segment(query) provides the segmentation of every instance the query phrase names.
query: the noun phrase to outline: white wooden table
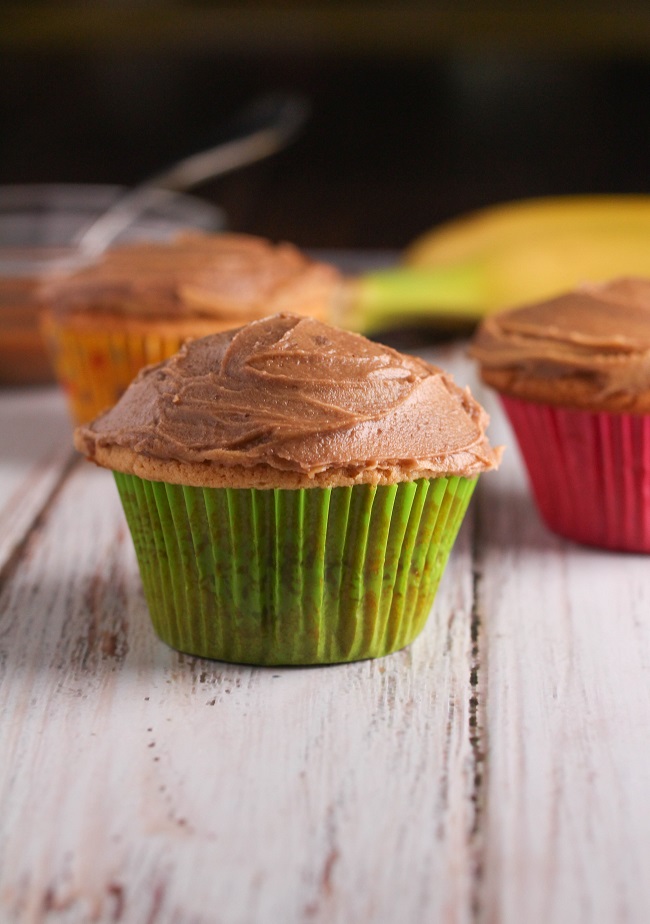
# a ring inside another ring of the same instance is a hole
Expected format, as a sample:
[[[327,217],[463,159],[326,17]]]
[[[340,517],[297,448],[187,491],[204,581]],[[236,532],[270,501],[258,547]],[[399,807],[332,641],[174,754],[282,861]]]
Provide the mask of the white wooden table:
[[[177,654],[156,640],[149,622],[132,548],[111,474],[74,458],[63,400],[55,390],[0,392],[0,924],[79,924],[85,922],[152,924],[568,924],[650,922],[650,559],[592,551],[564,542],[544,529],[532,505],[516,449],[493,398],[474,387],[493,415],[492,437],[509,444],[502,470],[482,478],[424,633],[409,649],[378,661],[311,669],[257,669],[199,660]],[[465,383],[474,373],[458,345],[429,353]]]

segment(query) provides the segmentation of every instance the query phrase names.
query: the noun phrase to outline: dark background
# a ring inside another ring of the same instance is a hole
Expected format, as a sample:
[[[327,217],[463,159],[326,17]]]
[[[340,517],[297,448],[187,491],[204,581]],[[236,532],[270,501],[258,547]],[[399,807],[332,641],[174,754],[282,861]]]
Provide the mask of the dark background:
[[[270,89],[297,89],[310,97],[314,111],[304,132],[291,148],[269,160],[200,187],[200,195],[225,207],[231,229],[291,240],[304,247],[401,248],[435,224],[464,211],[514,198],[567,193],[650,192],[650,11],[644,3],[608,4],[362,3],[164,3],[136,1],[129,3],[0,3],[0,183],[51,182],[134,183],[178,157],[213,143],[223,120],[256,93]]]

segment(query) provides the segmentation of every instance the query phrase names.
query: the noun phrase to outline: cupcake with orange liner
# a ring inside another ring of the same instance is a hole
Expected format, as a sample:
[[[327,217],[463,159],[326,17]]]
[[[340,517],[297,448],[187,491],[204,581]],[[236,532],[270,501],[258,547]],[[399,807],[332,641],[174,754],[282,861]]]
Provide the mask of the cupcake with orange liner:
[[[113,470],[133,538],[152,621],[159,636],[172,647],[198,656],[255,664],[323,664],[383,656],[410,643],[423,628],[454,541],[479,475],[497,466],[501,452],[491,447],[486,435],[487,415],[474,399],[438,367],[313,319],[281,314],[187,343],[174,357],[142,371],[113,409],[75,431],[75,446],[96,464]]]
[[[604,284],[587,285],[549,300],[502,312],[482,321],[469,351],[479,363],[482,380],[497,391],[518,441],[540,513],[550,529],[571,540],[608,549],[650,553],[650,278],[620,278]]]
[[[311,260],[288,242],[276,244],[248,235],[187,233],[170,242],[138,243],[112,248],[98,261],[67,276],[49,281],[42,289],[42,329],[50,349],[57,377],[67,395],[71,413],[76,423],[87,421],[115,403],[142,367],[173,355],[188,338],[196,338],[280,311],[290,311],[322,318],[328,317],[339,292],[340,276],[334,267]]]

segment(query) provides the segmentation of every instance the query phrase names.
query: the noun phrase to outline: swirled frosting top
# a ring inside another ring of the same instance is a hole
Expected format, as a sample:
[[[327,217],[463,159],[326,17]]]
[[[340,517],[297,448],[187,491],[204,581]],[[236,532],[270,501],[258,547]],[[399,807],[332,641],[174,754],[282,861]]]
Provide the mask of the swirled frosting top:
[[[485,319],[477,331],[470,352],[481,364],[485,377],[502,372],[512,372],[511,391],[524,393],[528,382],[538,384],[543,380],[550,386],[561,385],[563,380],[581,384],[579,394],[586,401],[602,402],[615,395],[621,405],[650,390],[650,279],[628,277],[597,285],[586,285],[550,300],[499,313]]]
[[[187,343],[174,357],[141,372],[114,408],[76,432],[76,446],[98,462],[101,447],[123,447],[155,460],[235,466],[268,466],[276,470],[311,476],[327,471],[343,471],[353,482],[360,471],[401,469],[394,480],[404,480],[408,473],[470,475],[495,467],[501,453],[491,448],[484,433],[488,417],[469,392],[456,386],[450,376],[427,362],[309,318],[280,314]]]
[[[196,317],[231,319],[234,325],[267,314],[288,310],[326,317],[338,290],[340,275],[333,266],[312,260],[290,243],[275,244],[262,238],[240,234],[206,234],[188,232],[169,242],[134,243],[110,249],[96,262],[69,275],[46,282],[40,291],[43,302],[57,312],[92,310],[122,315],[162,318]]]

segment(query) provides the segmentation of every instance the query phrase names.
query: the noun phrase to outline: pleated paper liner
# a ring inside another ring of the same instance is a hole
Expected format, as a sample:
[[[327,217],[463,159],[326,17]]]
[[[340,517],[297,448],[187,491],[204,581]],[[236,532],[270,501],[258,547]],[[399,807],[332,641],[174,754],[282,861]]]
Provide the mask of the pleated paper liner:
[[[501,400],[517,438],[540,513],[551,530],[574,541],[607,549],[648,553],[650,549],[650,416],[576,410],[534,403],[502,395]]]
[[[58,381],[65,391],[71,416],[77,424],[86,423],[116,403],[138,372],[146,365],[159,362],[178,352],[185,338],[173,335],[163,336],[120,331],[86,330],[57,323],[47,316],[43,321],[43,330],[50,352]]]
[[[450,551],[477,480],[454,477],[408,482],[390,486],[363,485],[328,489],[282,490],[196,488],[146,481],[132,475],[114,473],[133,538],[153,626],[162,640],[177,650],[208,658],[261,665],[303,665],[342,662],[382,656],[410,644],[425,624]]]

